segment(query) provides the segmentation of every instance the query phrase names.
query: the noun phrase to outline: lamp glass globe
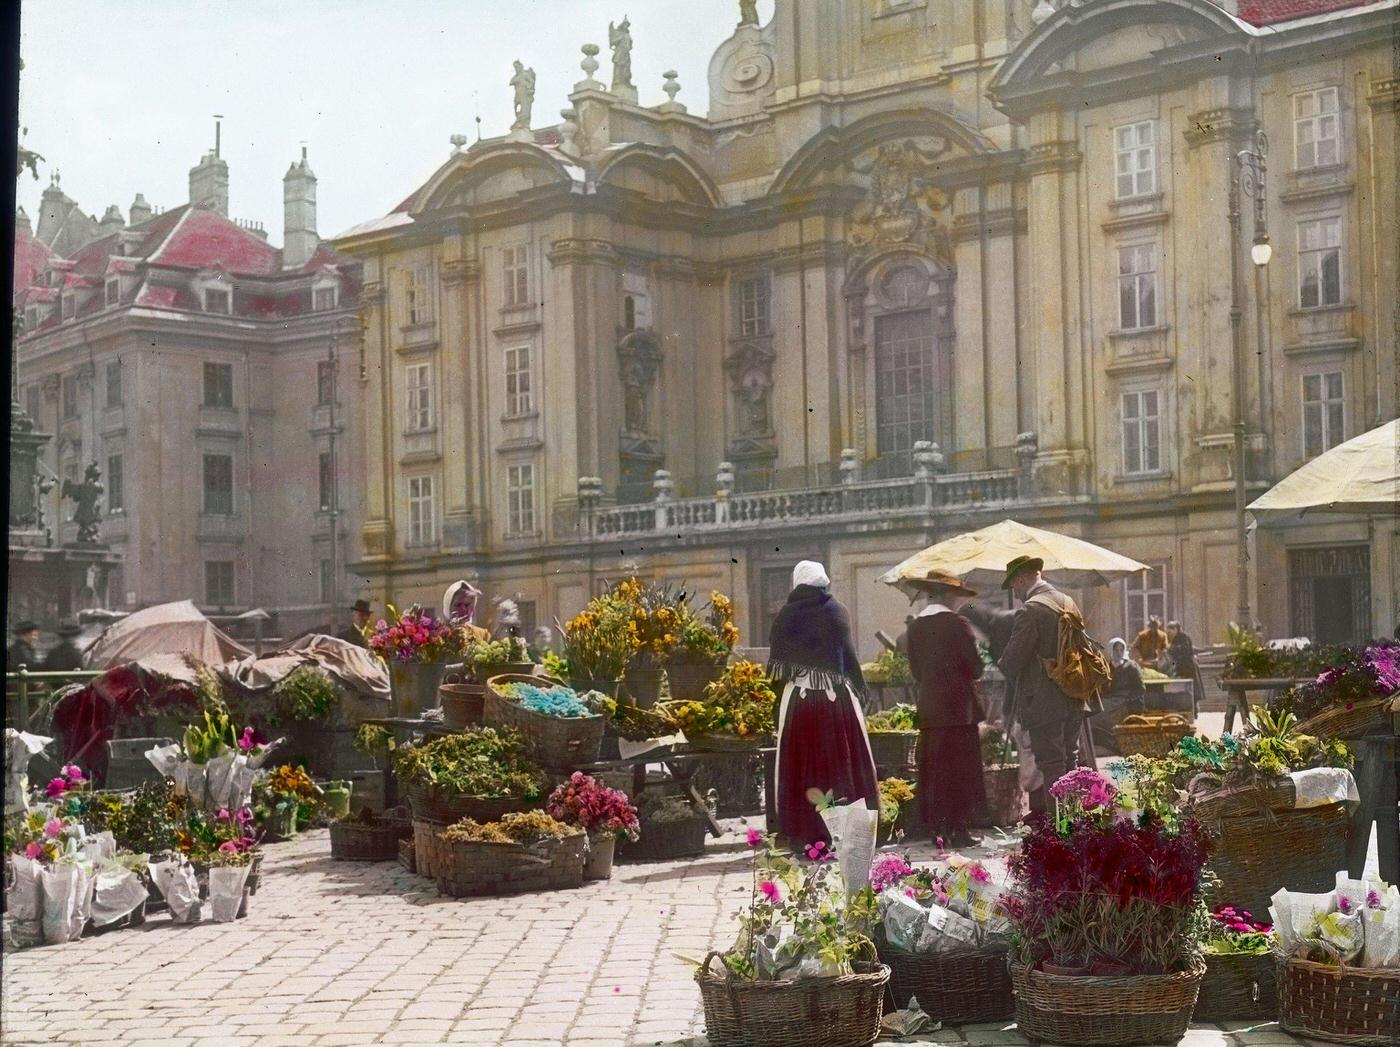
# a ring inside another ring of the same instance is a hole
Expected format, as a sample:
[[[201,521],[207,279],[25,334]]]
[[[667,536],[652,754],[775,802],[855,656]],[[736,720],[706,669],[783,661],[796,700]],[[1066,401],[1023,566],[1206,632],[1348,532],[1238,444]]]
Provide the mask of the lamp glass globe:
[[[1261,267],[1267,265],[1271,259],[1272,253],[1272,247],[1270,243],[1266,241],[1253,244],[1251,248],[1251,257],[1254,264]]]

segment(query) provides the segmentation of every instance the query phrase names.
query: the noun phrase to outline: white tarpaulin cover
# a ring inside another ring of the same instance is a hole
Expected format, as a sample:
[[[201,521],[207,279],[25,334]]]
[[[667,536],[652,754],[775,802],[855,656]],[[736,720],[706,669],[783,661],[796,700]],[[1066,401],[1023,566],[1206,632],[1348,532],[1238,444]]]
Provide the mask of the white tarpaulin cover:
[[[136,612],[112,624],[87,652],[83,660],[89,668],[103,669],[161,654],[189,654],[207,664],[214,665],[250,656],[251,651],[227,635],[205,617],[191,601],[186,600],[156,606]]]
[[[298,667],[308,665],[319,667],[356,694],[372,694],[387,698],[390,690],[388,673],[382,661],[366,649],[331,636],[314,634],[301,638],[273,653],[258,658],[251,655],[217,669],[221,677],[250,691],[258,691],[273,687]]]
[[[1306,512],[1400,513],[1400,419],[1396,419],[1355,437],[1318,456],[1285,478],[1247,507],[1258,521],[1264,523],[1297,517]]]

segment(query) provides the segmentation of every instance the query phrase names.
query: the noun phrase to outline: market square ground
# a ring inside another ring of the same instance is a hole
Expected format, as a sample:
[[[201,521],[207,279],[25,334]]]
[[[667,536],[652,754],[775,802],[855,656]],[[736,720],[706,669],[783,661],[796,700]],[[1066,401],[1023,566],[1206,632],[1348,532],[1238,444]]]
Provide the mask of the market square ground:
[[[673,863],[618,865],[611,880],[560,893],[463,900],[443,899],[430,884],[392,863],[333,862],[326,830],[268,847],[264,881],[246,920],[179,928],[156,916],[146,927],[5,955],[0,1040],[9,1047],[48,1045],[144,1047],[331,1047],[378,1043],[487,1044],[502,1047],[704,1047],[704,1021],[690,969],[675,953],[699,955],[733,941],[733,915],[751,888],[749,856],[739,835],[712,842],[704,858]],[[1272,1023],[1192,1027],[1180,1047],[1300,1044]],[[1006,1045],[1027,1043],[1010,1023],[939,1030],[919,1042]],[[917,859],[932,856],[926,847],[913,849]]]

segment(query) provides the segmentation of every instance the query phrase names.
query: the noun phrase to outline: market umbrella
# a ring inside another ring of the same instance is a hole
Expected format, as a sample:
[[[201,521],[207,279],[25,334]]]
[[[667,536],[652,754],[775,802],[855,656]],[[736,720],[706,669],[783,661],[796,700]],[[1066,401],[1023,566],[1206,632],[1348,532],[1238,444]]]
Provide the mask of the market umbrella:
[[[191,601],[184,600],[143,609],[114,622],[85,653],[84,660],[87,667],[101,669],[159,654],[189,654],[211,665],[250,656],[253,652],[223,632],[203,615]]]
[[[1259,522],[1266,523],[1297,517],[1307,512],[1394,513],[1400,510],[1400,419],[1396,419],[1355,437],[1318,456],[1288,476],[1247,507]]]
[[[1005,520],[982,529],[958,535],[935,544],[911,556],[880,577],[880,581],[895,586],[912,597],[916,591],[909,583],[913,579],[924,577],[931,569],[947,573],[984,590],[999,588],[1004,577],[1006,563],[1018,556],[1040,557],[1044,562],[1044,571],[1057,586],[1074,588],[1106,585],[1128,576],[1149,570],[1148,566],[1083,540],[1025,525],[1012,520]]]

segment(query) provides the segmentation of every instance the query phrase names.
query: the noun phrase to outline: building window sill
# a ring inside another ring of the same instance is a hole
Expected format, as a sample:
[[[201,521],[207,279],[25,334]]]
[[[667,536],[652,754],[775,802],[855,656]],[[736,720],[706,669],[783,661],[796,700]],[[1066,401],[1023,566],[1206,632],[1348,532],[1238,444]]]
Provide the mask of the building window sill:
[[[1344,302],[1308,307],[1296,307],[1289,310],[1288,315],[1292,317],[1308,317],[1348,312],[1355,309],[1354,303]]]
[[[1107,337],[1114,340],[1121,340],[1147,337],[1165,334],[1170,330],[1170,324],[1160,324],[1146,327],[1127,329],[1115,329],[1108,332]]]
[[[1155,192],[1122,197],[1115,197],[1109,201],[1109,206],[1115,210],[1126,208],[1139,209],[1149,205],[1158,205],[1164,200],[1164,193],[1159,190]]]
[[[405,429],[402,435],[406,438],[413,438],[436,435],[437,431],[436,425],[424,428]]]
[[[539,531],[530,531],[532,532],[507,533],[503,535],[503,541],[518,544],[525,544],[538,543],[543,540],[543,534]]]
[[[538,418],[539,416],[539,410],[532,410],[511,414],[505,414],[501,416],[502,423],[516,423]]]
[[[1135,473],[1125,473],[1115,476],[1114,480],[1115,484],[1128,484],[1158,482],[1172,479],[1172,471],[1163,469],[1154,471]]]

